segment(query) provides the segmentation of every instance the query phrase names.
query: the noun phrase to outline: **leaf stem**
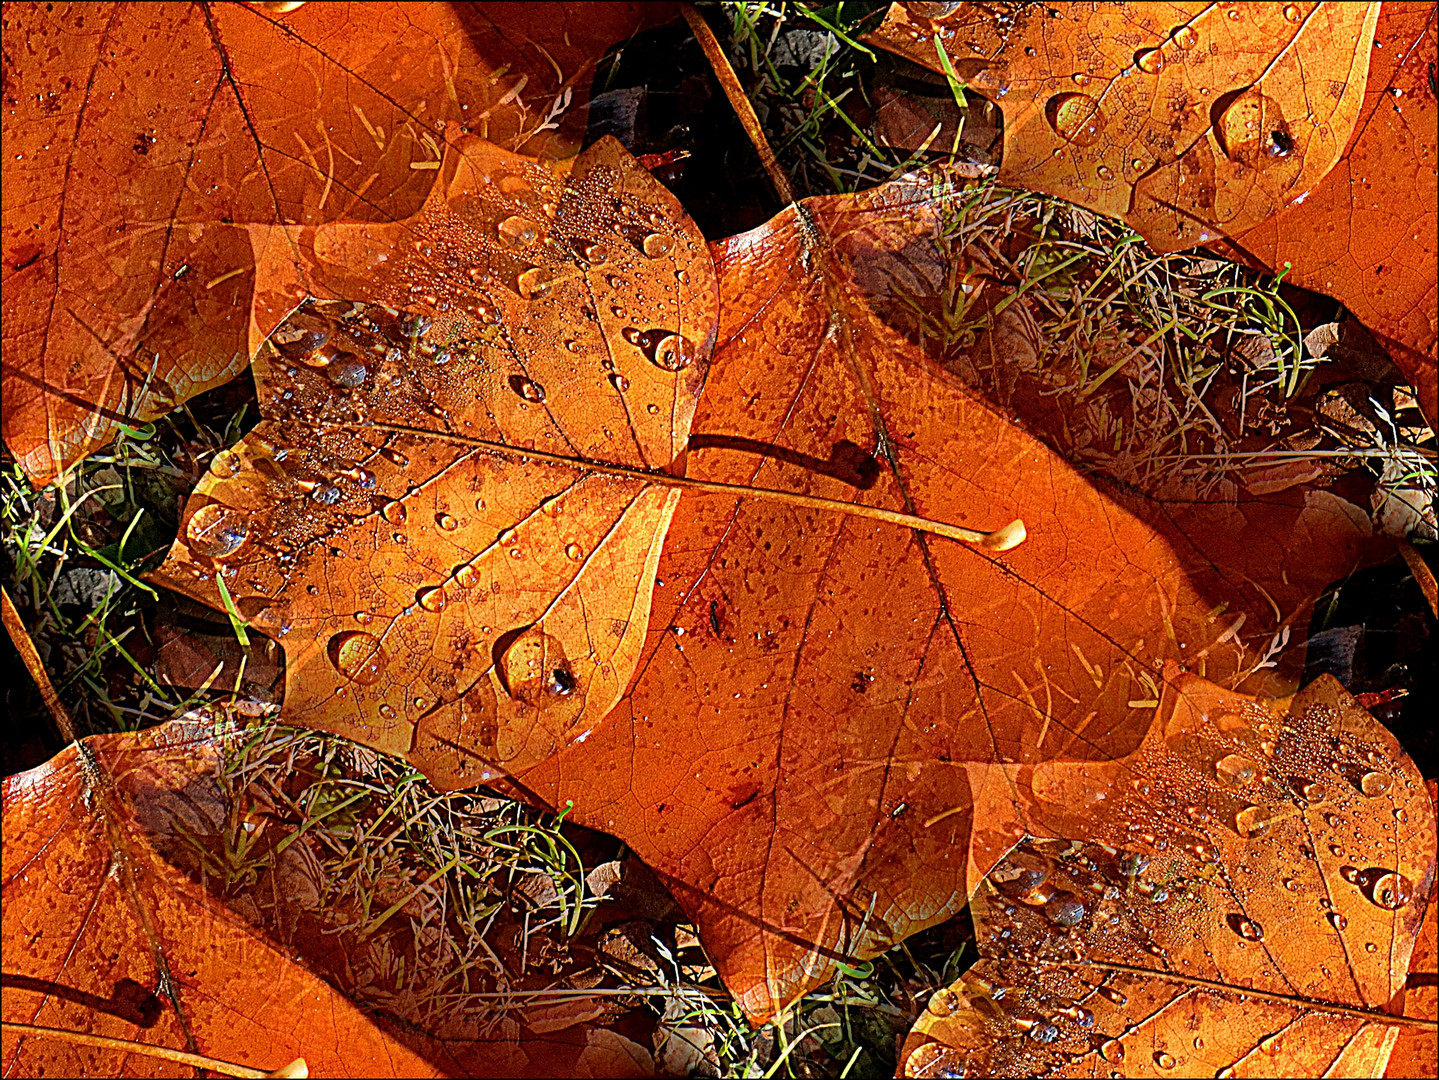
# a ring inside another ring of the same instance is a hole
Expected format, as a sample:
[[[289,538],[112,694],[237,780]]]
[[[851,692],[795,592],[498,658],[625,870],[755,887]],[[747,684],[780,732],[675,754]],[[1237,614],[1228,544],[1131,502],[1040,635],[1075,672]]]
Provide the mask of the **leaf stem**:
[[[209,1057],[130,1040],[15,1022],[0,1022],[0,1030],[9,1033],[33,1035],[132,1053],[208,1070],[244,1080],[261,1080],[268,1077],[304,1077],[309,1075],[303,1057],[275,1071],[262,1070]]]
[[[597,473],[627,477],[662,486],[697,492],[763,499],[799,507],[873,519],[975,545],[993,551],[1008,551],[1023,542],[1027,534],[1023,520],[1017,519],[997,530],[988,532],[936,521],[911,514],[860,504],[789,492],[690,478],[625,466],[602,463],[445,432],[380,422],[371,425],[375,429],[431,439],[443,439],[501,453],[574,467]]]

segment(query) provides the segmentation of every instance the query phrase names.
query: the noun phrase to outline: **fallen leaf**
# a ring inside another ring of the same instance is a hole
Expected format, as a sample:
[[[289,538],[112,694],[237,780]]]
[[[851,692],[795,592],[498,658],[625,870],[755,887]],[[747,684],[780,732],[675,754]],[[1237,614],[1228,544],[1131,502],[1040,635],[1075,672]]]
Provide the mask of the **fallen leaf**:
[[[3,862],[4,1020],[143,1042],[261,1068],[276,1068],[304,1056],[312,1076],[435,1075],[437,1069],[216,900],[156,851],[154,827],[193,825],[215,809],[203,780],[214,772],[219,744],[201,725],[172,725],[143,734],[92,737],[68,747],[43,767],[5,779],[3,790]],[[125,1053],[8,1032],[2,1037],[5,1072],[18,1075],[115,1075],[150,1067]],[[188,805],[171,800],[187,793],[203,797]]]
[[[1410,971],[1403,1000],[1405,1014],[1439,1022],[1439,933],[1439,880],[1429,893],[1427,907],[1410,963]],[[1385,1073],[1387,1077],[1425,1077],[1432,1071],[1439,1042],[1439,1034],[1433,1026],[1427,1029],[1407,1028],[1400,1031]],[[1439,785],[1432,779],[1426,783],[1431,803],[1439,810]]]
[[[888,325],[886,297],[924,298],[941,260],[941,177],[929,173],[855,197],[807,200],[760,229],[716,246],[724,305],[717,353],[690,440],[689,475],[897,508],[985,529],[1022,515],[1030,538],[1002,555],[852,518],[718,496],[686,496],[661,560],[648,638],[632,690],[588,741],[518,775],[525,788],[557,807],[573,799],[575,820],[622,837],[663,879],[697,923],[711,958],[751,1018],[763,1018],[827,976],[836,957],[851,964],[955,913],[1016,836],[1004,830],[1034,808],[1004,773],[1009,767],[1124,758],[1140,744],[1158,714],[1162,661],[1180,658],[1219,682],[1244,680],[1291,693],[1298,669],[1285,645],[1320,589],[1371,555],[1367,535],[1329,493],[1297,490],[1255,501],[1200,492],[1146,491],[1080,474]]]
[[[497,144],[554,158],[577,149],[595,63],[609,45],[673,14],[668,5],[605,4],[545,10],[524,4],[348,7],[314,3],[283,13],[258,3],[202,6],[123,4],[62,8],[36,3],[5,7],[3,132],[7,153],[3,240],[4,440],[37,485],[112,438],[119,424],[136,426],[239,374],[249,357],[245,316],[255,279],[246,223],[313,224],[336,220],[399,221],[416,212],[436,179],[445,122],[462,122]]]
[[[1153,1075],[1381,1075],[1401,1027],[1386,1021],[1404,1011],[1404,979],[1435,870],[1433,809],[1419,773],[1389,733],[1327,675],[1292,700],[1287,716],[1188,675],[1170,674],[1164,716],[1132,757],[1093,769],[1055,764],[1053,779],[1013,774],[1016,782],[1052,792],[1044,799],[1063,840],[1027,839],[996,866],[971,903],[982,960],[956,984],[935,994],[901,1051],[904,1076]],[[1114,796],[1103,815],[1073,814],[1075,784],[1101,784]]]
[[[155,578],[213,606],[224,607],[214,576],[223,572],[237,611],[286,647],[286,721],[342,734],[411,760],[443,788],[473,785],[523,768],[589,733],[625,690],[646,628],[655,567],[678,493],[647,481],[660,470],[678,468],[714,338],[717,298],[713,266],[700,234],[678,203],[611,138],[550,169],[453,131],[447,167],[419,213],[403,223],[256,228],[255,372],[264,420],[237,448],[220,453],[188,503],[182,538]],[[316,294],[364,299],[304,302]]]
[[[1384,4],[1375,34],[1368,84],[1353,137],[1339,163],[1304,199],[1232,240],[1234,253],[1277,271],[1290,264],[1287,281],[1335,297],[1376,335],[1410,382],[1431,425],[1439,419],[1436,401],[1436,354],[1439,263],[1437,206],[1439,202],[1439,107],[1434,80],[1439,54],[1439,8],[1435,4]]]
[[[1363,97],[1379,4],[1265,3],[1208,4],[1195,2],[1156,7],[1077,3],[1032,6],[1010,14],[979,4],[942,5],[946,13],[929,18],[935,6],[894,4],[872,41],[938,72],[948,63],[963,81],[998,104],[1005,118],[999,182],[1048,193],[1130,223],[1158,251],[1174,250],[1248,230],[1304,196],[1336,165],[1356,122]]]

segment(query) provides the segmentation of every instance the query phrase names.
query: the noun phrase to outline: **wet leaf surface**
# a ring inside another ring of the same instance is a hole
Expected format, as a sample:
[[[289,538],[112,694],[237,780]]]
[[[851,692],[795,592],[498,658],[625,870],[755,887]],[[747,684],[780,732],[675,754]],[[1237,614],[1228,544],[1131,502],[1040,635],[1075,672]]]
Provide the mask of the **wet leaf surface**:
[[[625,689],[645,630],[656,561],[678,495],[644,477],[679,463],[712,346],[718,301],[710,253],[673,198],[613,140],[603,140],[563,167],[548,169],[470,136],[456,136],[445,173],[419,214],[404,223],[253,230],[260,274],[252,331],[261,347],[254,365],[265,421],[236,448],[219,453],[189,503],[179,542],[157,579],[220,608],[219,574],[239,613],[286,646],[286,719],[407,756],[442,787],[467,786],[523,769],[592,730]]]
[[[1417,770],[1388,733],[1330,677],[1312,683],[1285,710],[1262,706],[1193,677],[1170,673],[1163,715],[1133,756],[1095,769],[1057,767],[1055,779],[1029,780],[1057,813],[1044,823],[1058,835],[1083,839],[1028,839],[999,861],[971,903],[982,960],[956,984],[935,994],[902,1051],[904,1076],[989,1075],[1381,1075],[1401,1027],[1384,1023],[1385,1014],[1405,1013],[1405,977],[1435,871],[1433,809]],[[1074,783],[1102,785],[1112,796],[1100,815],[1074,816]]]
[[[1115,6],[1075,3],[1031,7],[1009,14],[974,4],[939,5],[949,11],[931,18],[936,5],[894,5],[874,41],[933,70],[943,71],[946,60],[961,79],[998,103],[1005,119],[1000,181],[1053,195],[1127,221],[1158,251],[1181,249],[1251,228],[1309,192],[1336,164],[1352,132],[1363,98],[1378,4],[1256,3]]]
[[[195,6],[17,4],[5,8],[3,131],[7,152],[3,232],[5,441],[32,478],[41,483],[114,436],[117,422],[135,425],[237,375],[248,359],[246,314],[256,279],[246,224],[403,221],[421,206],[434,181],[446,121],[463,124],[498,145],[556,159],[577,150],[595,63],[608,46],[673,13],[666,5],[610,4],[544,11],[524,4],[342,7],[313,3],[282,14],[258,4]]]
[[[751,1017],[764,1017],[829,974],[833,958],[867,957],[957,911],[1039,805],[1006,778],[1009,765],[1108,760],[1132,754],[1155,721],[1163,661],[1183,659],[1214,679],[1292,688],[1297,675],[1285,628],[1329,582],[1375,550],[1340,500],[1297,489],[1278,499],[1153,481],[1151,488],[1082,475],[912,342],[896,312],[924,301],[938,260],[934,175],[855,197],[809,200],[755,232],[716,247],[724,310],[715,362],[691,439],[690,475],[917,510],[926,517],[987,528],[1023,515],[1030,539],[1002,556],[881,526],[749,501],[686,496],[661,559],[650,632],[634,687],[598,732],[518,779],[554,806],[573,798],[580,821],[623,837],[664,879],[697,922],[716,965]]]

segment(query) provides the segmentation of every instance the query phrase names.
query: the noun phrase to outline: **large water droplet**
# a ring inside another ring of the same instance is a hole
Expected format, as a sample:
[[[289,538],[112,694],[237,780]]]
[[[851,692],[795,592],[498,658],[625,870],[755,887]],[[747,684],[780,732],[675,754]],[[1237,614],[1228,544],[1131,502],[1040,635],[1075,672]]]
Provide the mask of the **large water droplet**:
[[[1252,86],[1229,102],[1215,122],[1214,133],[1225,155],[1235,162],[1261,169],[1289,156],[1296,145],[1279,103]]]
[[[529,300],[537,299],[547,294],[560,279],[559,275],[545,267],[536,266],[529,269],[520,274],[518,278],[518,290],[522,298]]]
[[[433,612],[439,612],[445,607],[448,599],[443,586],[432,586],[421,589],[415,596],[420,606],[426,610]]]
[[[1264,940],[1264,930],[1261,924],[1254,920],[1242,916],[1232,920],[1233,929],[1242,937],[1248,940],[1255,941]]]
[[[1360,779],[1360,790],[1366,797],[1377,798],[1387,793],[1392,785],[1390,779],[1386,774],[1375,771],[1368,771]]]
[[[1347,917],[1341,913],[1337,912],[1332,912],[1327,915],[1327,919],[1337,931],[1342,931],[1346,929],[1348,924]]]
[[[1171,1055],[1164,1051],[1156,1051],[1153,1055],[1153,1060],[1158,1067],[1165,1070],[1173,1069],[1176,1065],[1176,1061]]]
[[[1243,755],[1229,754],[1217,761],[1215,767],[1218,779],[1233,786],[1244,786],[1253,781],[1257,771],[1254,763]]]
[[[350,681],[363,686],[371,685],[378,681],[387,663],[387,658],[378,638],[366,631],[347,631],[333,636],[328,643],[327,653],[334,667]]]
[[[962,1006],[962,999],[951,988],[942,988],[930,997],[927,1007],[930,1013],[941,1018],[953,1015]]]
[[[404,523],[407,517],[407,512],[403,503],[397,500],[391,500],[384,505],[381,512],[386,521],[394,525],[399,525]]]
[[[217,453],[212,459],[209,466],[210,473],[221,479],[228,479],[237,474],[243,468],[243,463],[239,454],[233,450],[225,449]]]
[[[1237,812],[1235,821],[1237,830],[1241,836],[1247,839],[1256,838],[1267,834],[1274,817],[1269,811],[1258,806],[1246,806]]]
[[[1386,910],[1398,910],[1406,906],[1412,898],[1414,890],[1412,881],[1400,873],[1390,871],[1381,874],[1373,880],[1366,893],[1371,902]]]
[[[1052,921],[1061,926],[1070,927],[1079,925],[1085,919],[1086,909],[1081,897],[1071,892],[1058,891],[1044,904],[1044,913]]]
[[[1117,1064],[1125,1060],[1125,1049],[1121,1041],[1117,1039],[1108,1039],[1100,1046],[1100,1052],[1106,1061]]]
[[[1101,137],[1106,121],[1097,101],[1088,95],[1081,93],[1065,93],[1051,98],[1046,106],[1046,116],[1056,133],[1075,146],[1084,147],[1094,144]]]
[[[1138,52],[1135,56],[1135,63],[1139,70],[1152,75],[1157,74],[1164,68],[1164,58],[1161,50],[1157,48],[1150,48]]]
[[[325,369],[325,373],[331,382],[343,388],[351,389],[361,386],[367,377],[367,368],[354,353],[339,353]]]
[[[546,393],[544,387],[540,384],[527,378],[520,378],[514,382],[515,389],[524,400],[539,403],[545,401]]]
[[[1176,45],[1185,50],[1193,49],[1199,43],[1199,35],[1192,27],[1187,25],[1177,28],[1172,35],[1172,39]]]
[[[464,589],[474,588],[478,581],[478,574],[472,564],[466,563],[455,571],[454,578],[457,584]]]
[[[667,234],[657,232],[646,235],[642,242],[642,249],[645,255],[650,258],[659,258],[665,256],[673,249],[673,239]]]
[[[572,542],[566,546],[565,553],[568,559],[572,561],[579,561],[583,558],[584,552],[580,545]]]
[[[509,216],[498,224],[498,232],[501,239],[510,245],[518,247],[531,245],[539,238],[540,228],[536,223],[526,218],[518,216]]]
[[[271,336],[271,341],[287,356],[301,358],[327,343],[331,335],[331,323],[312,312],[297,312],[278,327]]]
[[[186,538],[191,550],[209,558],[221,559],[232,555],[242,547],[248,536],[248,521],[243,513],[217,503],[210,503],[198,509],[189,519],[186,526]]]
[[[1282,13],[1285,20],[1291,22],[1298,22],[1302,20],[1303,16],[1302,10],[1295,4],[1287,4],[1283,9]]]
[[[624,375],[617,373],[613,373],[608,376],[609,381],[615,389],[621,393],[625,393],[629,388],[630,382]]]
[[[642,347],[651,361],[663,371],[675,372],[688,368],[695,358],[696,350],[694,344],[688,339],[679,334],[650,331],[649,335],[654,337],[653,344],[646,342]]]
[[[439,528],[445,531],[454,531],[458,526],[458,522],[451,516],[445,513],[441,513],[436,516],[436,522]]]

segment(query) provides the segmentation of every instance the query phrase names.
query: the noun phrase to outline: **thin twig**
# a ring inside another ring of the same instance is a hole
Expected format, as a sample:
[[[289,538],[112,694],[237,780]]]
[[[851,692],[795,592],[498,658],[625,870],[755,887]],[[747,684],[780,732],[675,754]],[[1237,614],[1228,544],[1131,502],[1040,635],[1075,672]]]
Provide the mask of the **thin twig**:
[[[54,687],[45,669],[35,646],[6,590],[0,585],[0,616],[24,664],[34,680],[66,746],[76,741],[75,725]]]
[[[124,1039],[14,1022],[0,1022],[0,1029],[7,1033],[45,1037],[152,1057],[219,1073],[244,1080],[262,1080],[273,1077],[302,1078],[309,1075],[305,1058],[298,1058],[277,1070],[267,1071],[204,1056]]]

